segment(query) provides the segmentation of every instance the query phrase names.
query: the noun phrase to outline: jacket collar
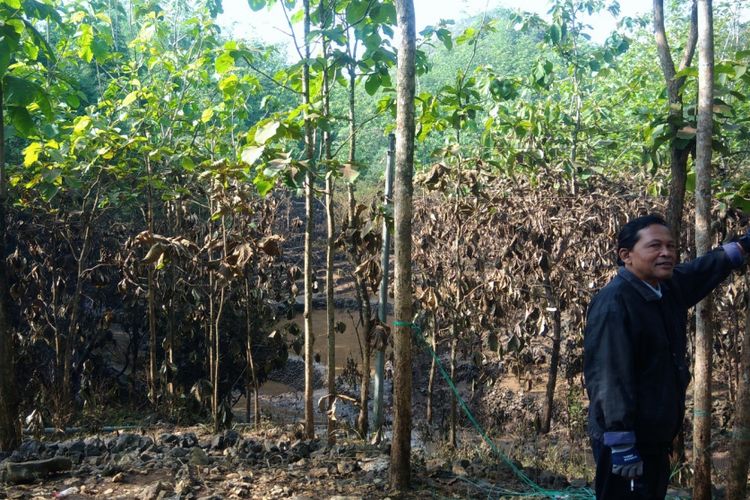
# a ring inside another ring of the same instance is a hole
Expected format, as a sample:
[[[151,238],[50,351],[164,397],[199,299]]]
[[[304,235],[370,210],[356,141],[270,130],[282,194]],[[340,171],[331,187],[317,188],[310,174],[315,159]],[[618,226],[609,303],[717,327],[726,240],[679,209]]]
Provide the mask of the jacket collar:
[[[661,297],[650,287],[623,266],[618,268],[618,276],[620,277],[630,284],[642,297],[645,301],[649,302],[659,300]],[[663,281],[660,284],[663,297],[664,291],[669,289],[667,282]]]

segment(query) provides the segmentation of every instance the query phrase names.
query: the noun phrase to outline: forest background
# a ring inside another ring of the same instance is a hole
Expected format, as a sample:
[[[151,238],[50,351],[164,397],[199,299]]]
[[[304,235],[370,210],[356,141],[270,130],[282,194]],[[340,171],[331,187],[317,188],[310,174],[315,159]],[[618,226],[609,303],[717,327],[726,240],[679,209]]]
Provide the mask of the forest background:
[[[360,400],[355,426],[362,437],[371,432],[370,358],[390,351],[390,326],[372,308],[383,273],[381,224],[392,224],[392,211],[380,198],[389,143],[387,134],[395,129],[396,8],[390,1],[281,2],[289,23],[295,57],[263,40],[231,39],[215,24],[222,2],[0,0],[0,208],[3,258],[0,279],[0,449],[11,450],[21,442],[21,416],[39,428],[110,420],[105,408],[144,408],[180,422],[209,417],[217,430],[230,424],[236,394],[246,395],[249,420],[260,420],[257,391],[272,370],[283,367],[291,351],[305,358],[305,431],[315,435],[312,394],[314,349],[308,319],[314,293],[323,291],[330,306],[328,360],[335,342],[333,263],[346,261],[354,287],[362,342],[356,399]],[[575,447],[584,437],[585,398],[580,377],[582,326],[588,299],[612,276],[614,234],[627,217],[656,210],[665,213],[679,238],[683,258],[696,254],[692,224],[698,123],[697,4],[689,1],[654,2],[654,11],[640,18],[620,17],[617,1],[553,0],[546,17],[499,8],[472,18],[436,23],[420,30],[416,54],[416,182],[413,241],[414,290],[423,331],[455,379],[464,381],[470,405],[493,432],[546,433],[555,422]],[[750,185],[747,181],[750,129],[747,5],[735,0],[714,3],[715,72],[713,106],[712,242],[730,238],[747,225]],[[744,276],[737,276],[716,297],[712,421],[713,432],[746,447],[747,390],[747,294]],[[426,358],[414,365],[417,390],[426,392],[425,417],[455,448],[460,425],[456,398],[435,380],[436,366]],[[617,29],[600,44],[592,40],[585,16],[604,11],[618,19]],[[125,333],[124,355],[116,363],[102,352],[114,343],[113,324]],[[510,378],[521,387],[544,386],[543,395],[531,400],[502,384]],[[676,480],[691,482],[691,457],[676,457]],[[433,392],[444,390],[446,419],[433,420]],[[298,295],[303,297],[304,329],[280,320],[296,315]],[[337,381],[328,379],[327,401],[339,400]],[[248,1],[254,11],[274,2]],[[337,425],[327,418],[329,437]]]

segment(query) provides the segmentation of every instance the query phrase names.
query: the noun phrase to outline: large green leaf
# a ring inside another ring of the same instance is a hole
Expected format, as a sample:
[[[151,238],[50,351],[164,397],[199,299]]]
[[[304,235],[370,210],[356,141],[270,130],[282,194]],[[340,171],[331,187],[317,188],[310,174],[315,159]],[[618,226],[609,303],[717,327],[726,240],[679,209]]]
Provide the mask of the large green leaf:
[[[8,106],[8,111],[10,122],[19,134],[23,136],[30,136],[34,130],[34,122],[29,112],[25,107],[15,106],[9,107]]]
[[[79,26],[78,35],[78,43],[79,47],[78,52],[78,56],[86,62],[89,63],[92,61],[93,57],[92,43],[94,39],[93,27],[88,24],[83,24]]]
[[[32,142],[23,150],[24,156],[24,166],[28,167],[38,160],[39,156],[43,149],[43,145],[39,142]]]
[[[23,106],[27,106],[35,102],[40,94],[42,94],[42,90],[40,86],[28,80],[9,75],[6,75],[4,82],[5,100],[7,105]]]
[[[275,136],[280,126],[280,122],[276,121],[270,121],[258,129],[255,133],[254,140],[259,144],[265,144],[269,140]]]
[[[359,23],[364,17],[367,13],[369,6],[370,2],[362,0],[354,0],[347,5],[346,14],[346,20],[351,24]]]
[[[222,75],[228,71],[234,66],[235,62],[234,57],[228,52],[224,52],[216,59],[215,64],[215,69],[218,74]]]
[[[4,4],[8,6],[12,9],[20,9],[22,6],[21,0],[0,0],[0,4]]]
[[[381,76],[377,73],[373,73],[366,79],[365,84],[365,88],[366,92],[370,95],[374,95],[377,91],[381,84]]]

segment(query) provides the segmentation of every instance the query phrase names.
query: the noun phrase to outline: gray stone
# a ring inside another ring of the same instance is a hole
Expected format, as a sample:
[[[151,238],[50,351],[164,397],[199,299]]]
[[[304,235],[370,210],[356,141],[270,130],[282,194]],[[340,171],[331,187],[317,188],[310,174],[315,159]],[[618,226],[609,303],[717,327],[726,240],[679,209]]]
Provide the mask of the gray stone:
[[[169,457],[174,458],[184,458],[190,453],[188,449],[184,448],[180,448],[176,447],[177,448],[172,448],[167,454]]]
[[[190,452],[190,457],[189,461],[191,465],[201,466],[205,466],[210,464],[211,462],[205,451],[199,447],[194,447]]]
[[[179,446],[185,448],[190,448],[194,447],[198,445],[198,439],[194,433],[190,432],[179,436]]]
[[[164,433],[159,436],[158,441],[160,443],[163,445],[170,445],[174,446],[179,440],[179,437],[173,434],[169,433]]]
[[[224,443],[226,447],[230,447],[235,446],[236,443],[240,441],[241,436],[237,431],[233,430],[227,430],[224,435]]]
[[[85,455],[88,457],[96,457],[101,455],[106,448],[105,444],[100,438],[96,437],[89,437],[84,440],[85,450]]]
[[[155,500],[159,498],[161,492],[169,492],[173,490],[172,486],[164,482],[160,481],[147,487],[142,491],[142,493],[144,500]]]
[[[117,453],[135,448],[140,446],[140,436],[133,434],[129,433],[125,433],[118,436],[111,449],[112,453]]]

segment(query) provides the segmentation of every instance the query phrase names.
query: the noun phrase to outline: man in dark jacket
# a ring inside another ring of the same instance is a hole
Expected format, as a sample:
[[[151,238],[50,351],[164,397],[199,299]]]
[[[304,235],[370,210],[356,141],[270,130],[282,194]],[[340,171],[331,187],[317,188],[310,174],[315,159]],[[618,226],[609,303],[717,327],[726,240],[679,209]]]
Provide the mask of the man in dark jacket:
[[[669,479],[669,454],[672,441],[679,431],[684,417],[686,391],[690,376],[686,356],[687,312],[725,279],[733,269],[741,266],[750,247],[750,238],[747,234],[737,242],[728,243],[692,261],[677,265],[675,244],[668,227],[661,217],[652,215],[634,219],[624,226],[618,235],[618,272],[616,277],[593,298],[589,308],[584,337],[584,371],[589,401],[589,431],[597,467],[595,483],[597,499],[664,499]]]

